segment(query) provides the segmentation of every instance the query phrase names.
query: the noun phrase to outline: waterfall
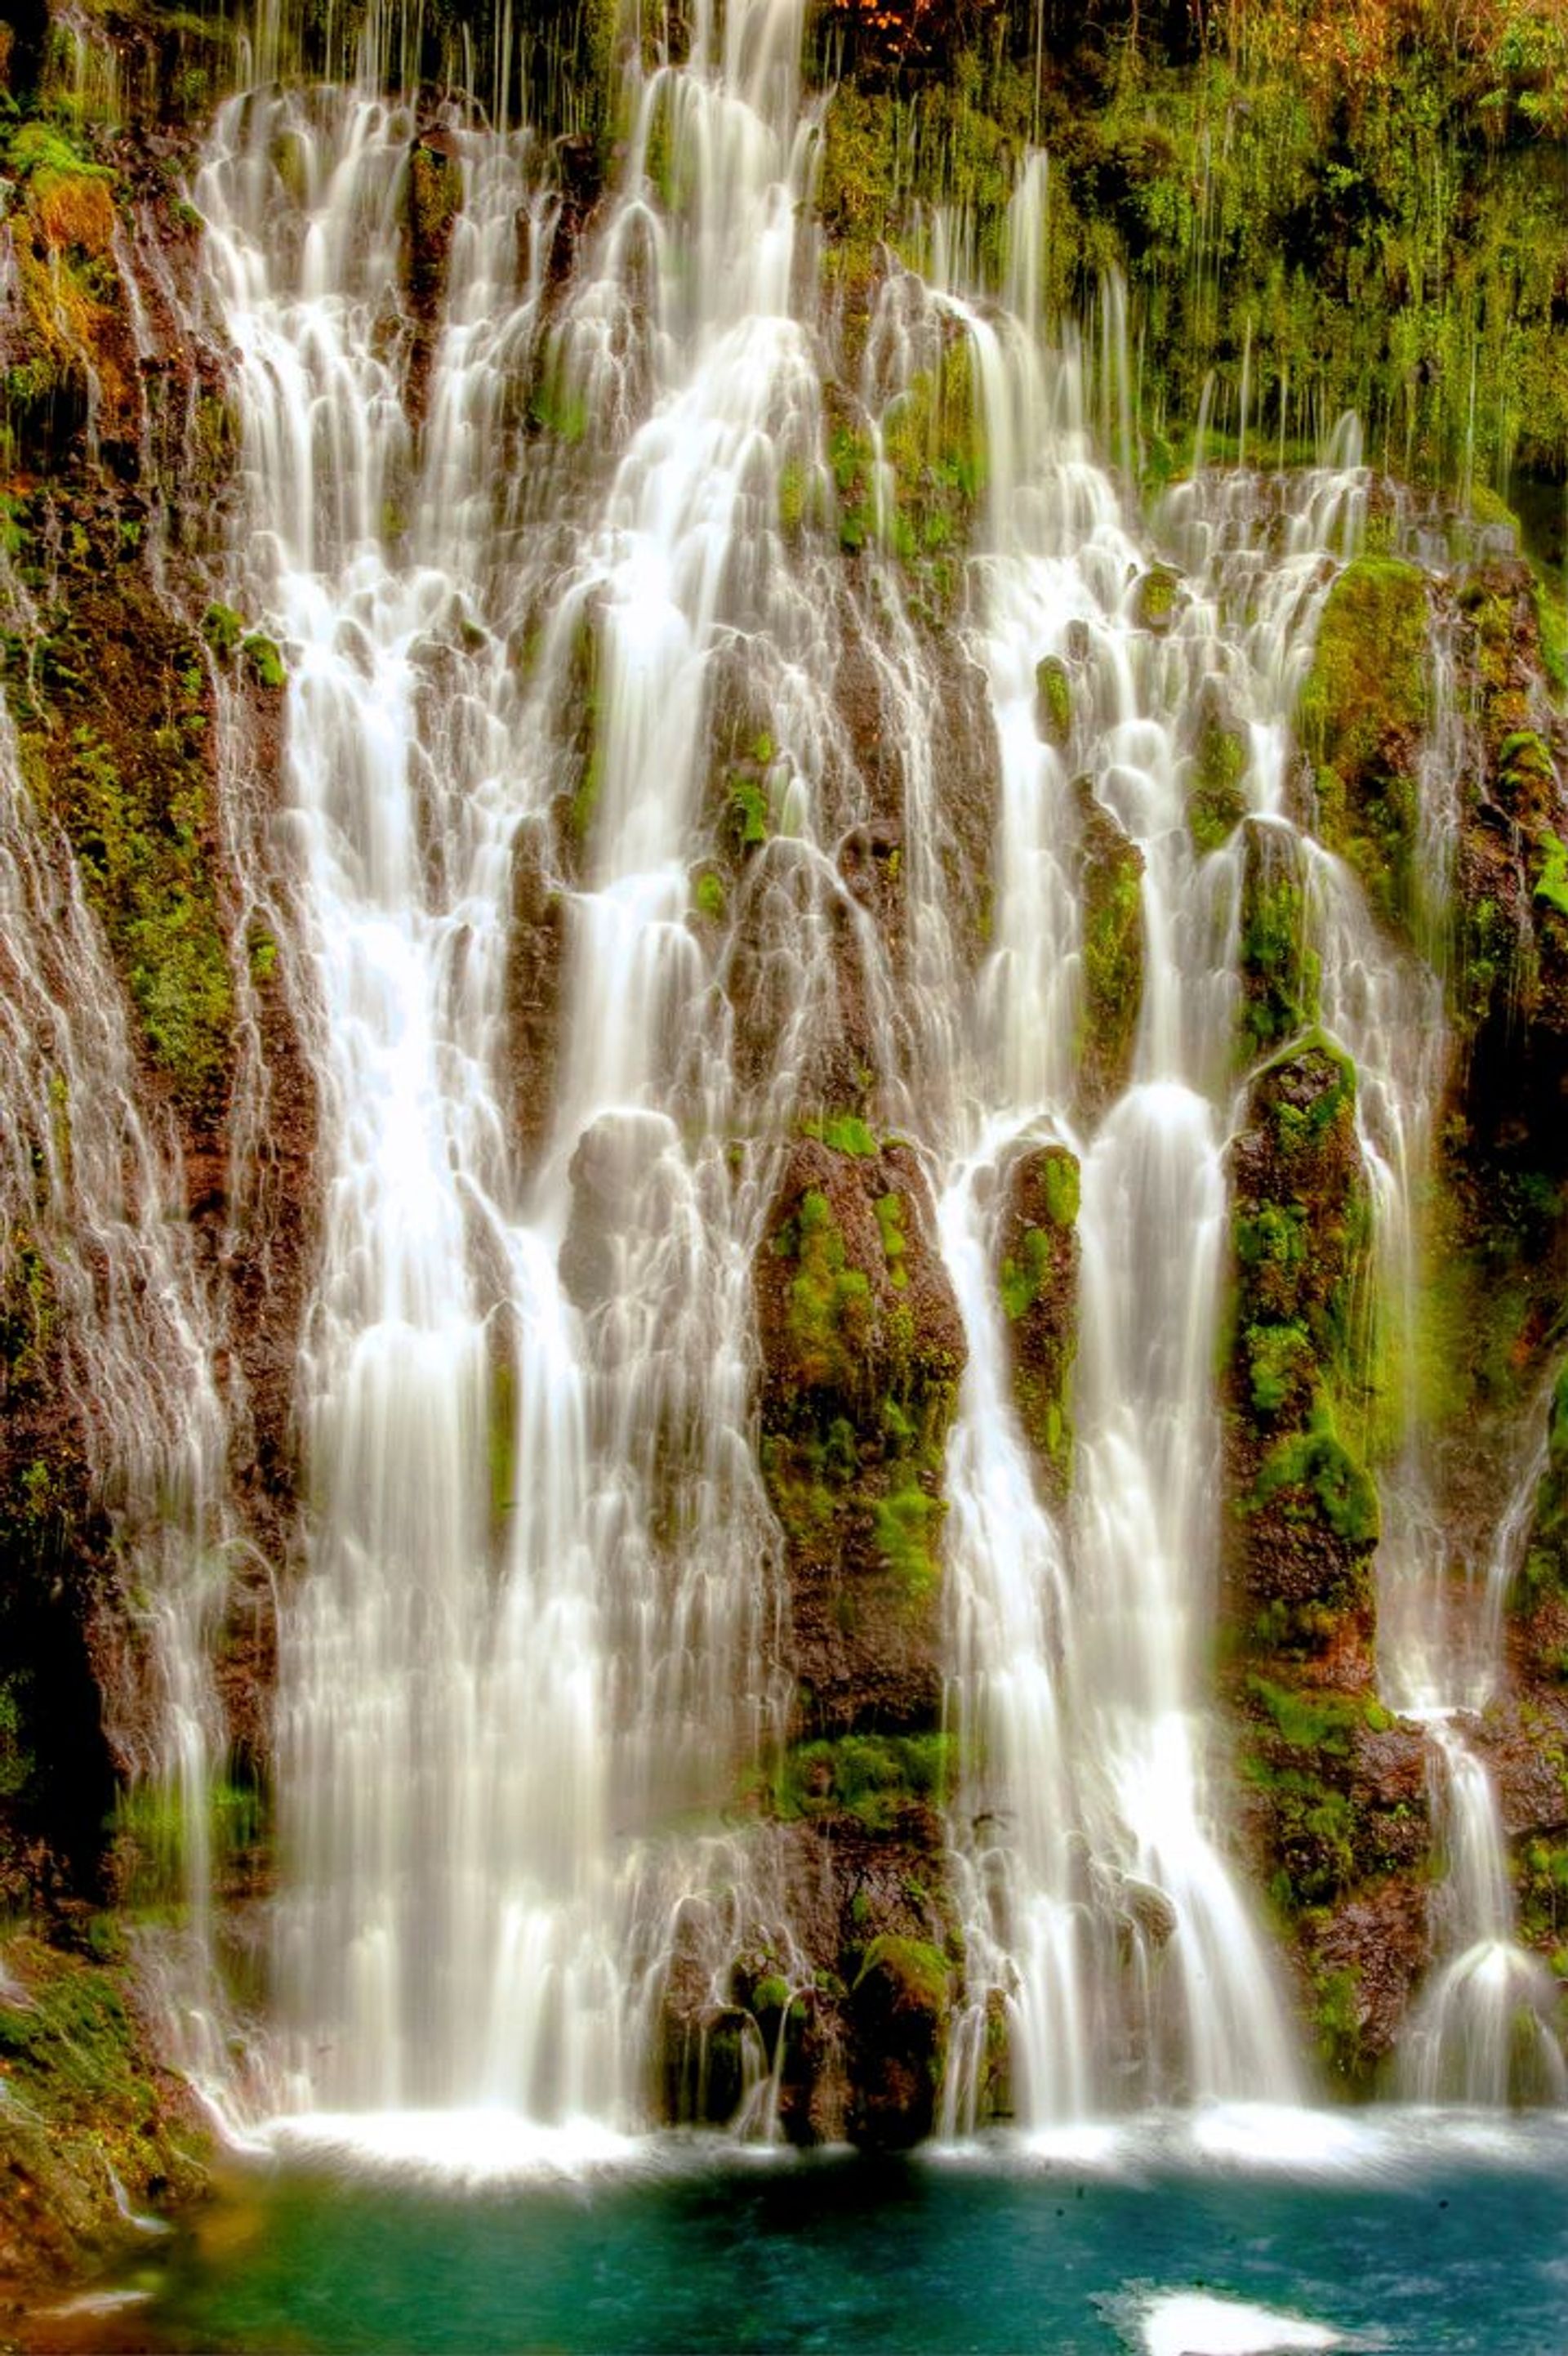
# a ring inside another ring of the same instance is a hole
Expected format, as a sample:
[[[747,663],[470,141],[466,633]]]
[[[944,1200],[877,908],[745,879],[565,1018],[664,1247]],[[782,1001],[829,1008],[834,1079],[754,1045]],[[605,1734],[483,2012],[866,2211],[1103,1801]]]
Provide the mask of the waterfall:
[[[454,99],[418,105],[379,90],[253,88],[221,107],[196,184],[210,297],[234,350],[243,496],[225,590],[287,669],[278,905],[320,1102],[319,1235],[298,1371],[305,1558],[279,1592],[271,2104],[295,2113],[486,2112],[538,2129],[634,2129],[669,2092],[661,2010],[673,1986],[737,2037],[734,2126],[777,2132],[789,2017],[817,1979],[782,1829],[750,1804],[798,1732],[784,1532],[758,1448],[758,1261],[792,1148],[839,1119],[910,1143],[968,1348],[944,1461],[945,1727],[958,1766],[944,1820],[964,1964],[940,2115],[953,2136],[986,2116],[1005,2023],[1011,2114],[1028,2129],[1164,2104],[1307,2099],[1281,1981],[1237,1852],[1213,1656],[1222,1599],[1228,1159],[1249,1079],[1241,930],[1249,856],[1299,873],[1325,1030],[1358,1065],[1360,1151],[1374,1197],[1379,1309],[1413,1382],[1421,1190],[1447,1052],[1436,948],[1466,740],[1440,637],[1420,803],[1417,951],[1392,949],[1350,871],[1307,833],[1291,769],[1296,707],[1326,598],[1365,531],[1370,481],[1352,420],[1288,480],[1201,465],[1143,518],[1125,289],[1106,274],[1093,348],[1044,311],[1050,168],[1025,159],[997,285],[984,281],[972,221],[933,215],[924,272],[884,255],[854,336],[829,298],[812,212],[824,106],[800,90],[803,0],[703,0],[685,61],[623,59],[613,184],[584,220],[532,129],[488,126]],[[1453,1716],[1483,1699],[1498,1643],[1452,1602],[1413,1400],[1384,1485],[1380,1669],[1388,1700],[1433,1725],[1450,1859],[1424,2093],[1501,2100],[1520,1978],[1495,1803]],[[1076,1367],[1045,1444],[1020,1408],[1008,1221],[1029,1168],[1069,1190]],[[170,1244],[157,1271],[189,1368],[188,1549],[219,1529],[223,1438],[199,1289]],[[1215,729],[1234,750],[1239,825],[1205,830],[1200,774]],[[194,1787],[214,1770],[199,1676],[165,1710]],[[200,1671],[208,1590],[176,1573],[158,1591],[200,1622],[168,1655]],[[901,485],[940,442],[944,509],[912,526]],[[965,732],[987,791],[957,813],[943,759]],[[854,883],[860,851],[901,880],[887,927]],[[135,1134],[155,1205],[167,1146]],[[286,47],[271,10],[255,55]]]

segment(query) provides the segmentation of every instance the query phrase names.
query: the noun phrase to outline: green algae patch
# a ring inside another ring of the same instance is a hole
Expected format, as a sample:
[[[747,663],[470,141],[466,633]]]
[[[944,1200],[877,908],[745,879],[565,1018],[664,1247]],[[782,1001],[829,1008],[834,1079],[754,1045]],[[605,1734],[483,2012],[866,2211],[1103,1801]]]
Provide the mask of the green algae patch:
[[[1311,669],[1302,688],[1297,716],[1302,743],[1313,765],[1317,801],[1317,829],[1324,843],[1355,868],[1375,914],[1387,925],[1408,928],[1417,918],[1413,866],[1418,788],[1416,763],[1429,706],[1427,656],[1429,605],[1425,578],[1418,569],[1393,559],[1367,557],[1353,562],[1338,576],[1325,606]]]

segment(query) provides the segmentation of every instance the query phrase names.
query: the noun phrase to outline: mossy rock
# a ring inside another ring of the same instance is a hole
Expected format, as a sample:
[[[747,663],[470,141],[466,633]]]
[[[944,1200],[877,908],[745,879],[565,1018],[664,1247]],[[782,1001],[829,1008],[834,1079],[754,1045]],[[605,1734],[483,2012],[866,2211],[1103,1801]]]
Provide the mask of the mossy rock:
[[[1239,1642],[1314,1659],[1334,1657],[1349,1677],[1370,1676],[1372,1621],[1371,1557],[1378,1533],[1377,1493],[1361,1451],[1370,1418],[1369,1342],[1360,1305],[1369,1299],[1370,1204],[1355,1128],[1355,1074],[1348,1057],[1320,1035],[1310,1034],[1256,1075],[1249,1092],[1245,1123],[1232,1148],[1234,1309],[1229,1349],[1228,1470],[1234,1501],[1232,1537],[1234,1622]]]
[[[872,1940],[866,1949],[849,1997],[856,2052],[851,2136],[860,2147],[885,2150],[908,2148],[931,2133],[945,2057],[955,1980],[947,1956],[926,1942],[886,1933]]]
[[[1240,1053],[1244,1063],[1273,1054],[1317,1023],[1319,1010],[1320,960],[1308,943],[1305,864],[1297,838],[1285,829],[1252,819],[1244,832],[1240,954]]]
[[[124,2204],[139,2211],[191,2201],[203,2187],[210,2138],[198,2124],[195,2102],[154,2058],[123,1969],[50,1950],[32,1936],[12,1936],[5,1948],[6,2002],[0,2003],[0,2050],[9,2097],[0,2116],[0,2138],[12,2192],[1,2244],[14,2276],[75,2275],[126,2254],[137,2238]],[[118,1939],[105,1934],[94,1944],[113,1950]]]
[[[1036,728],[1042,740],[1060,752],[1065,752],[1071,741],[1072,727],[1072,686],[1067,665],[1060,656],[1049,655],[1040,659],[1035,670],[1036,693],[1035,707]]]
[[[1142,999],[1145,948],[1142,907],[1143,853],[1095,797],[1086,776],[1073,782],[1082,826],[1082,884],[1083,913],[1083,1022],[1080,1064],[1080,1095],[1086,1113],[1096,1114],[1121,1093],[1129,1077]]]
[[[1169,634],[1178,614],[1182,592],[1181,575],[1171,566],[1157,562],[1139,576],[1132,590],[1131,609],[1135,625],[1159,637]]]
[[[1414,867],[1419,754],[1429,710],[1427,658],[1430,610],[1426,579],[1417,568],[1389,558],[1362,558],[1344,568],[1325,605],[1312,665],[1300,694],[1297,725],[1315,776],[1319,838],[1356,870],[1375,915],[1389,925],[1408,928],[1420,916]]]
[[[910,1149],[876,1139],[861,1116],[821,1117],[793,1149],[754,1272],[763,1359],[762,1466],[785,1543],[796,1673],[805,1694],[800,1732],[832,1740],[867,1727],[901,1735],[934,1729],[940,1717],[940,1547],[943,1459],[965,1352],[962,1322],[935,1245],[933,1215],[923,1176]]]
[[[1079,1163],[1070,1148],[1055,1142],[1024,1150],[1012,1160],[1004,1175],[1005,1202],[997,1236],[997,1282],[1008,1329],[1012,1390],[1019,1419],[1033,1451],[1043,1494],[1055,1506],[1063,1504],[1071,1485],[1073,1440],[1072,1381],[1077,1346]]]
[[[1221,848],[1229,841],[1247,812],[1247,801],[1243,784],[1248,763],[1248,745],[1244,733],[1230,720],[1216,696],[1204,696],[1188,776],[1186,811],[1189,832],[1195,851],[1201,857]]]

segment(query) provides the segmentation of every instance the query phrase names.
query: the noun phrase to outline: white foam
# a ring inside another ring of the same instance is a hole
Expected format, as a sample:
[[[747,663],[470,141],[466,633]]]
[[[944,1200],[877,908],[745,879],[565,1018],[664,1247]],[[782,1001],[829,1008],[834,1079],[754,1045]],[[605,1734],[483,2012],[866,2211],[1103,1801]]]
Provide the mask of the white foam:
[[[359,2113],[315,2112],[274,2119],[259,2129],[257,2140],[282,2158],[324,2161],[358,2173],[418,2175],[463,2187],[528,2179],[576,2179],[595,2171],[647,2169],[663,2140],[620,2135],[590,2119],[547,2126],[507,2109],[475,2107],[446,2110],[401,2110]]]
[[[1276,2351],[1326,2350],[1347,2345],[1341,2336],[1324,2327],[1253,2306],[1192,2292],[1157,2294],[1141,2316],[1145,2356],[1276,2356]]]

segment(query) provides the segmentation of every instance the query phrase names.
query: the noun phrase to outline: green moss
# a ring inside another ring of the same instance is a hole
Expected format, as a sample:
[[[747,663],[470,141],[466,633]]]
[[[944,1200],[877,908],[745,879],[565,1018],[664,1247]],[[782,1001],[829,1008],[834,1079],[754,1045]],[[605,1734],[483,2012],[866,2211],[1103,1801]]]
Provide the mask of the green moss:
[[[1331,1531],[1354,1547],[1374,1544],[1380,1528],[1377,1491],[1368,1472],[1339,1440],[1320,1405],[1318,1423],[1313,1429],[1282,1439],[1264,1458],[1253,1490],[1251,1504],[1253,1510],[1273,1504],[1282,1506],[1287,1519],[1299,1518],[1314,1504]]]
[[[727,909],[727,896],[722,878],[713,869],[703,869],[697,877],[693,896],[698,914],[709,923],[722,922]]]
[[[1085,1091],[1094,1104],[1119,1090],[1128,1074],[1142,998],[1144,951],[1141,885],[1144,856],[1093,799],[1084,782],[1079,794],[1085,819],[1083,883],[1083,994],[1082,1069]]]
[[[35,1387],[44,1378],[56,1333],[57,1307],[54,1281],[48,1264],[27,1228],[16,1226],[4,1239],[5,1248],[0,1253],[0,1365],[5,1370],[0,1390],[12,1393]]]
[[[726,831],[731,845],[742,854],[767,842],[771,832],[771,811],[765,785],[752,776],[737,776],[731,781],[727,796]]]
[[[1533,884],[1533,897],[1547,904],[1561,915],[1568,916],[1568,849],[1555,833],[1546,830],[1541,836],[1541,862]]]
[[[1080,1166],[1075,1156],[1063,1149],[1051,1153],[1047,1158],[1044,1175],[1047,1214],[1055,1227],[1064,1229],[1075,1226],[1079,1214],[1081,1195]]]
[[[1319,1008],[1320,959],[1307,945],[1306,906],[1296,842],[1275,829],[1249,829],[1243,882],[1240,958],[1242,984],[1241,1042],[1244,1060],[1272,1052],[1317,1023]]]
[[[861,1116],[850,1114],[805,1117],[800,1122],[801,1134],[819,1140],[833,1151],[858,1159],[875,1159],[880,1151],[880,1141]]]
[[[70,839],[87,895],[100,916],[136,1009],[149,1054],[193,1108],[217,1098],[228,1072],[233,1007],[232,985],[205,838],[209,787],[199,747],[203,720],[198,708],[188,706],[136,749],[141,765],[135,774],[123,774],[112,749],[92,726],[77,725],[64,743],[36,729],[22,736],[23,771],[38,801],[59,817]]]
[[[234,655],[245,633],[245,626],[240,616],[231,607],[215,603],[208,606],[202,621],[202,635],[214,652],[222,659]]]
[[[1535,730],[1514,730],[1502,740],[1497,754],[1494,796],[1509,816],[1520,823],[1536,828],[1554,814],[1557,801],[1556,769],[1545,743]]]
[[[280,691],[286,686],[287,674],[279,648],[272,637],[261,632],[250,632],[240,640],[239,652],[257,684],[268,691]]]
[[[1310,1380],[1316,1366],[1310,1337],[1304,1323],[1295,1321],[1281,1324],[1252,1324],[1245,1330],[1244,1340],[1252,1404],[1258,1413],[1273,1417],[1295,1398]]]
[[[1195,851],[1201,856],[1223,847],[1245,815],[1247,805],[1242,784],[1247,766],[1247,743],[1241,731],[1225,725],[1217,713],[1207,712],[1200,725],[1188,787],[1186,812],[1189,830]]]
[[[923,1601],[934,1592],[941,1580],[936,1547],[945,1505],[921,1487],[916,1465],[907,1461],[891,1466],[890,1494],[877,1500],[874,1508],[875,1542],[885,1564],[916,1601]]]
[[[1547,1460],[1535,1497],[1533,1518],[1525,1560],[1510,1601],[1516,1609],[1532,1610],[1546,1593],[1568,1594],[1568,1359],[1563,1360],[1554,1383],[1548,1422]]]
[[[1165,635],[1174,621],[1179,586],[1179,576],[1169,565],[1157,564],[1148,569],[1137,581],[1133,598],[1133,616],[1137,626],[1157,635]]]
[[[1036,726],[1041,737],[1059,750],[1065,750],[1071,739],[1072,721],[1072,685],[1066,665],[1059,656],[1048,655],[1036,664]]]
[[[1387,922],[1407,926],[1416,918],[1413,866],[1416,817],[1415,756],[1429,709],[1426,654],[1429,612],[1425,578],[1416,568],[1392,560],[1364,557],[1345,567],[1325,605],[1312,666],[1301,691],[1297,715],[1301,737],[1317,773],[1319,830],[1325,843],[1356,868],[1375,913]]]
[[[1328,1691],[1308,1693],[1279,1686],[1256,1674],[1246,1677],[1246,1692],[1260,1704],[1282,1740],[1291,1748],[1344,1759],[1349,1756],[1354,1732],[1369,1722],[1368,1706],[1360,1697]]]
[[[938,2019],[944,2017],[952,2000],[952,1974],[947,1959],[940,1950],[927,1943],[886,1933],[873,1940],[866,1949],[854,1986],[858,1990],[877,1976],[891,1982],[895,1989],[895,2008],[912,2007]]]
[[[800,1380],[808,1387],[837,1387],[853,1389],[869,1335],[872,1302],[869,1278],[848,1262],[843,1236],[836,1222],[827,1195],[812,1189],[804,1195],[795,1226],[794,1247],[799,1264],[789,1294],[789,1331]]]
[[[1334,2077],[1358,2079],[1365,2068],[1360,1976],[1355,1968],[1342,1967],[1318,1975],[1315,1982],[1314,2017],[1319,2054]]]
[[[890,1280],[896,1290],[903,1290],[909,1282],[906,1265],[907,1241],[903,1226],[903,1198],[895,1192],[876,1198],[873,1207],[879,1225]]]
[[[1031,1226],[1022,1232],[1017,1255],[1003,1258],[999,1272],[999,1289],[1005,1314],[1013,1323],[1025,1315],[1041,1296],[1052,1271],[1051,1240],[1046,1230]]]
[[[955,1782],[955,1745],[944,1732],[900,1735],[863,1733],[794,1745],[784,1755],[768,1794],[773,1812],[784,1819],[846,1815],[869,1832],[887,1833],[912,1804],[944,1806]]]

